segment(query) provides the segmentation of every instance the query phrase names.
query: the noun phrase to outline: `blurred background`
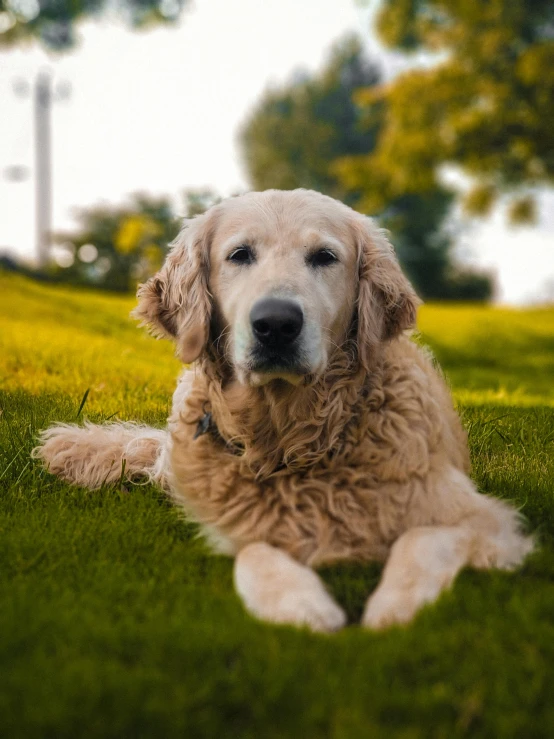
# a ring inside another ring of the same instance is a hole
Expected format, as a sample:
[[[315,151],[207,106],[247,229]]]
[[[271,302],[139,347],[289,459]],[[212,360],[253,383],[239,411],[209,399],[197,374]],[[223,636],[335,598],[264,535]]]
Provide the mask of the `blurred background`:
[[[307,187],[322,191],[377,219],[389,230],[401,261],[421,296],[430,300],[469,300],[540,304],[554,301],[554,4],[549,0],[447,0],[278,0],[0,0],[0,266],[45,280],[95,286],[112,291],[128,291],[158,268],[183,216],[197,214],[221,198],[252,189]]]

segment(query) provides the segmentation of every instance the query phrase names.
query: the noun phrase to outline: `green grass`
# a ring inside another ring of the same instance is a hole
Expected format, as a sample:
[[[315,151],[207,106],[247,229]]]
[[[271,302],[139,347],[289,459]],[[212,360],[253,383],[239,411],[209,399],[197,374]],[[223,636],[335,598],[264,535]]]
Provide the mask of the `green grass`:
[[[258,623],[245,614],[233,590],[231,561],[208,553],[193,529],[153,486],[115,486],[93,493],[69,487],[48,475],[28,457],[38,430],[54,420],[76,420],[85,391],[90,390],[80,416],[96,421],[115,416],[163,425],[178,366],[169,343],[155,342],[136,329],[127,316],[134,299],[39,285],[14,277],[0,276],[0,497],[0,735],[7,737],[253,737],[345,738],[358,737],[549,737],[554,729],[554,310],[521,311],[465,306],[427,306],[421,311],[420,328],[447,372],[469,431],[476,479],[482,491],[512,499],[521,507],[541,539],[541,548],[517,574],[464,571],[453,588],[409,626],[374,634],[353,625],[332,637]],[[355,622],[379,577],[379,566],[346,565],[326,569],[322,575]]]

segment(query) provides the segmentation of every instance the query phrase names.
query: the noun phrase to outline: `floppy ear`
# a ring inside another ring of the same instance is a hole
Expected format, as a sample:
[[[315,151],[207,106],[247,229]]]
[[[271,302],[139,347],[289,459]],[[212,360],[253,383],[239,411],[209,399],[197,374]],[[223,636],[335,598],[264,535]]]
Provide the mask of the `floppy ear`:
[[[211,309],[211,298],[208,289],[209,251],[209,240],[208,215],[204,214],[185,224],[179,235],[172,245],[172,249],[160,271],[145,283],[140,285],[137,292],[138,305],[131,314],[140,320],[142,325],[147,325],[154,336],[174,339],[177,346],[177,354],[184,363],[190,363],[198,358],[207,344],[209,333]]]
[[[360,361],[365,367],[369,367],[379,343],[397,337],[403,330],[411,328],[415,325],[417,309],[420,301],[410,283],[401,270],[391,245],[382,230],[378,229],[369,218],[360,217],[356,225],[359,253],[359,286],[357,304],[357,342]]]

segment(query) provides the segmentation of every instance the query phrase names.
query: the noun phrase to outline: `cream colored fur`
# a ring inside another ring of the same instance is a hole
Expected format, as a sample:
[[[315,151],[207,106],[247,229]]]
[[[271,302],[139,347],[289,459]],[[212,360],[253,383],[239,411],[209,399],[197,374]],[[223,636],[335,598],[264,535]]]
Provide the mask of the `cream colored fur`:
[[[519,514],[505,502],[479,494],[470,479],[466,437],[443,379],[429,355],[403,334],[414,325],[418,299],[400,269],[389,244],[372,222],[332,199],[307,191],[269,191],[228,200],[186,225],[161,271],[140,289],[136,315],[158,335],[174,338],[181,359],[195,363],[183,373],[174,395],[172,412],[165,432],[131,424],[56,426],[44,431],[35,453],[51,471],[69,481],[92,488],[126,477],[156,480],[201,526],[214,550],[236,556],[234,583],[247,609],[261,619],[331,631],[344,626],[345,618],[311,567],[342,560],[386,561],[382,582],[367,602],[362,624],[375,629],[409,621],[420,607],[435,600],[463,566],[515,568],[533,548],[532,539],[521,533]],[[252,304],[267,295],[292,299],[303,309],[304,325],[299,340],[301,366],[260,373],[253,361],[254,337],[248,319]],[[310,267],[310,254],[319,249],[331,249],[337,260],[327,267]],[[254,256],[249,266],[237,266],[228,256],[246,243]],[[198,423],[209,410],[218,430],[194,437]]]

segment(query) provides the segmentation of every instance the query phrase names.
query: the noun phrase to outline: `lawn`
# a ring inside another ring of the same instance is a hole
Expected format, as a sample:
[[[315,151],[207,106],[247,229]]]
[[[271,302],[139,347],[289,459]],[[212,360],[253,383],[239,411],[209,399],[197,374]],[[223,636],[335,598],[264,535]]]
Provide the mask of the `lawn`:
[[[349,739],[360,737],[554,737],[554,309],[515,310],[473,306],[425,305],[420,314],[421,339],[431,346],[447,373],[470,436],[475,478],[481,491],[515,500],[540,538],[540,548],[516,574],[464,571],[451,589],[407,627],[372,634],[354,625],[381,572],[377,565],[347,565],[325,569],[324,578],[354,623],[332,637],[258,623],[246,614],[232,588],[232,561],[210,555],[191,526],[152,486],[116,485],[94,493],[69,487],[50,476],[28,457],[38,431],[54,420],[122,418],[163,425],[178,368],[170,343],[156,342],[137,329],[128,317],[134,299],[41,285],[14,276],[0,275],[0,528],[0,734],[8,738],[144,737]]]

